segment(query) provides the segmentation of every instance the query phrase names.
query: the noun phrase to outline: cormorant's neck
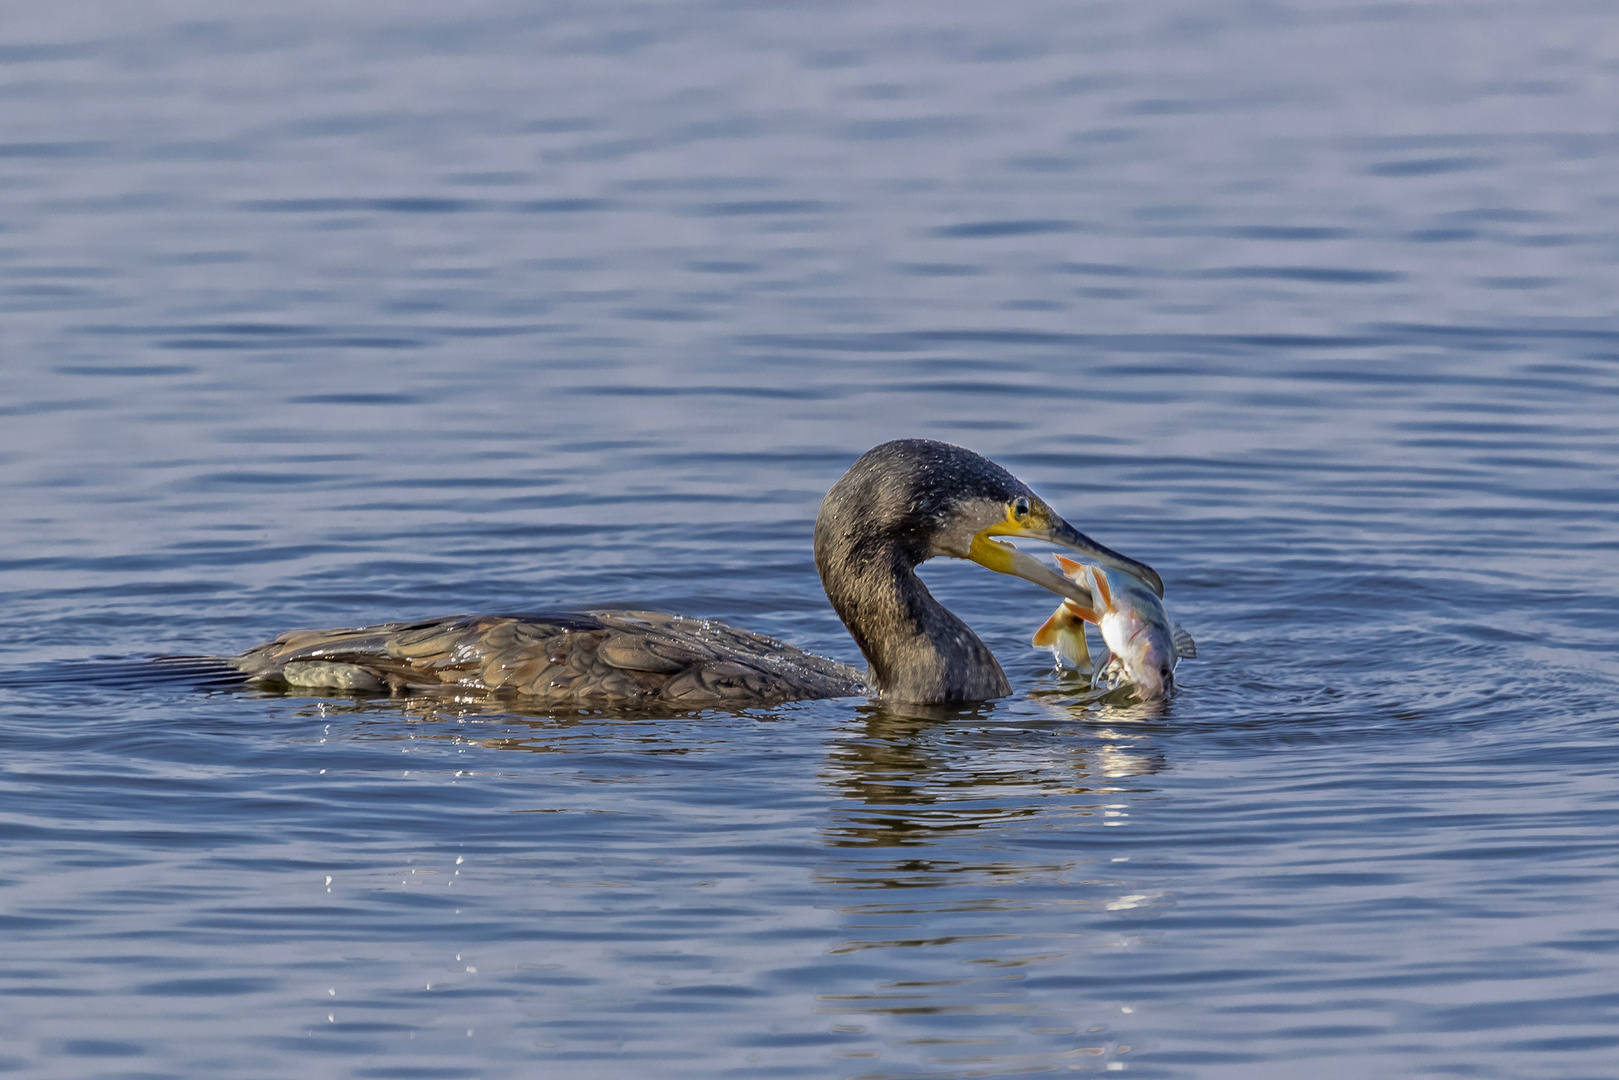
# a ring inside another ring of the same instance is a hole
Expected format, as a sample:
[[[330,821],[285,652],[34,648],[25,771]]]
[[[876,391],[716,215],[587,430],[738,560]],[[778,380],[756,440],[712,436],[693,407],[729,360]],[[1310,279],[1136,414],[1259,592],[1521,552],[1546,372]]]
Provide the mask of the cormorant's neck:
[[[815,556],[825,589],[832,604],[870,664],[869,678],[885,699],[922,703],[984,700],[1010,694],[1010,686],[994,655],[967,625],[938,602],[915,573],[917,558],[898,543],[867,540],[863,544],[850,537],[817,528]]]

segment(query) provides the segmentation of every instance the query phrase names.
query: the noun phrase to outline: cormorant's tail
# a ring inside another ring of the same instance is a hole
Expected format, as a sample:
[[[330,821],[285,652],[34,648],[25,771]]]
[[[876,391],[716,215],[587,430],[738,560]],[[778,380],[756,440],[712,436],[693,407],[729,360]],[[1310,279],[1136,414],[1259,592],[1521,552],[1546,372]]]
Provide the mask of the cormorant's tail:
[[[209,656],[154,656],[143,658],[103,658],[0,667],[0,688],[19,688],[69,684],[105,687],[130,687],[185,686],[200,690],[237,688],[244,684],[246,677],[229,659]]]

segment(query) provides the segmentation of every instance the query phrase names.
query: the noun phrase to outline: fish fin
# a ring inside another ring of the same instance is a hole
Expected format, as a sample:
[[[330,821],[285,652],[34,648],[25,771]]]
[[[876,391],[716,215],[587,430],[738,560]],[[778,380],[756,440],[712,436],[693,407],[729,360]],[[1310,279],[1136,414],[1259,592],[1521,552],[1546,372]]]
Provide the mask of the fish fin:
[[[1056,655],[1068,666],[1083,670],[1089,665],[1090,657],[1082,621],[1075,617],[1068,604],[1063,604],[1036,632],[1031,642],[1038,647],[1051,647]]]
[[[1063,633],[1054,647],[1063,660],[1072,668],[1083,671],[1090,662],[1088,643],[1082,624],[1076,624],[1069,630]]]
[[[1055,643],[1065,624],[1064,616],[1065,612],[1065,606],[1060,605],[1057,609],[1036,631],[1032,639],[1032,645],[1036,647],[1046,647]]]
[[[1091,608],[1087,608],[1072,600],[1065,599],[1062,606],[1065,612],[1075,619],[1094,624],[1099,624],[1100,614]]]
[[[1191,634],[1178,624],[1174,624],[1172,630],[1172,637],[1175,647],[1176,656],[1183,659],[1195,659],[1198,655],[1197,645]]]
[[[1092,597],[1090,606],[1086,607],[1069,597],[1065,602],[1082,618],[1093,623],[1098,623],[1100,617],[1096,610],[1096,593],[1090,582],[1089,574],[1092,568],[1057,553],[1056,559],[1066,576],[1091,593]]]
[[[1094,599],[1098,601],[1097,607],[1100,612],[1112,612],[1117,610],[1115,606],[1107,580],[1105,572],[1093,567],[1086,567],[1087,574]]]

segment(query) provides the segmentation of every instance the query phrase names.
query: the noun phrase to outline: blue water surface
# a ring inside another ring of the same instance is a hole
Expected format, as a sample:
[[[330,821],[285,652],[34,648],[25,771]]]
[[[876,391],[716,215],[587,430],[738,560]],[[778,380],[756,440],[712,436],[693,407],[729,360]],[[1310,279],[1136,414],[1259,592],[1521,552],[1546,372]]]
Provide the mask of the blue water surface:
[[[1112,1072],[1160,1078],[1351,1077],[1612,1078],[1619,1055],[1619,424],[1619,67],[1610,9],[1583,3],[708,3],[17,5],[0,26],[0,965],[0,1071],[56,1078],[957,1078]],[[1054,605],[1048,593],[966,564],[928,564],[927,581],[1001,656],[1015,694],[977,708],[905,711],[853,699],[660,719],[532,714],[487,704],[282,696],[185,677],[143,657],[231,654],[284,630],[478,611],[629,604],[730,620],[854,663],[859,657],[819,590],[809,540],[821,494],[864,449],[895,436],[942,437],[992,455],[1095,538],[1154,564],[1201,651],[1166,709],[1092,703],[1027,640]]]

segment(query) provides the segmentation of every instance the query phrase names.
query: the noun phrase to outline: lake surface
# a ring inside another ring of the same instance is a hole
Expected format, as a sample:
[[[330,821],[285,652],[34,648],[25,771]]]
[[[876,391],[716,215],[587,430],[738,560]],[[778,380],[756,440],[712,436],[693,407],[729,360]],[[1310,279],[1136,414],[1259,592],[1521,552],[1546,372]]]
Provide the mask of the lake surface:
[[[1612,1077],[1619,1054],[1619,182],[1619,42],[1606,4],[520,4],[14,5],[0,47],[0,933],[0,1069],[38,1077],[953,1078],[1120,1071],[1143,1077]],[[1092,705],[1026,641],[1054,604],[1048,593],[966,564],[926,566],[927,581],[1001,656],[1016,692],[983,707],[921,714],[850,700],[664,719],[526,715],[468,704],[280,696],[166,675],[150,654],[231,654],[284,630],[478,611],[630,604],[730,620],[853,663],[859,657],[819,590],[809,540],[821,494],[865,448],[913,434],[968,444],[1014,470],[1087,534],[1156,566],[1201,651],[1167,708]]]

